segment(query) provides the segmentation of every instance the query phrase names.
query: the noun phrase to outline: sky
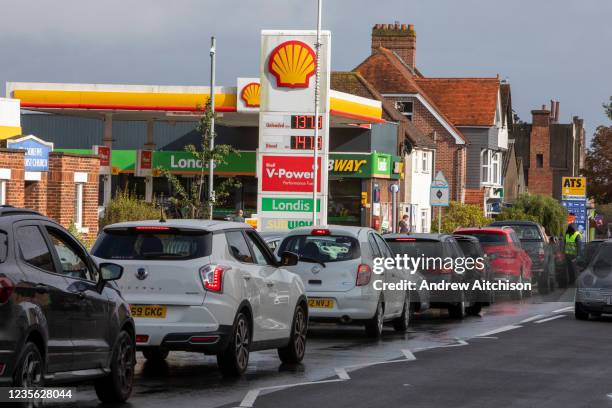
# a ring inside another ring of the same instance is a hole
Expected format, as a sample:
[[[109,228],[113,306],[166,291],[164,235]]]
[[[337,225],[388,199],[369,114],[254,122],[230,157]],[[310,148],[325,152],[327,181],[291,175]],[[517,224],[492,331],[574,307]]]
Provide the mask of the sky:
[[[99,1],[67,0],[0,0],[0,84],[10,81],[182,85],[208,85],[210,36],[217,37],[217,84],[235,86],[236,77],[258,76],[260,36],[261,29],[314,29],[316,25],[316,0],[111,0]],[[370,53],[370,35],[373,24],[398,22],[415,25],[417,36],[417,67],[426,76],[461,77],[498,75],[511,83],[514,109],[524,121],[531,121],[531,112],[554,99],[560,101],[561,122],[569,122],[573,115],[584,117],[588,135],[600,124],[610,125],[601,106],[612,94],[612,0],[323,0],[323,28],[332,31],[332,69],[351,70]]]

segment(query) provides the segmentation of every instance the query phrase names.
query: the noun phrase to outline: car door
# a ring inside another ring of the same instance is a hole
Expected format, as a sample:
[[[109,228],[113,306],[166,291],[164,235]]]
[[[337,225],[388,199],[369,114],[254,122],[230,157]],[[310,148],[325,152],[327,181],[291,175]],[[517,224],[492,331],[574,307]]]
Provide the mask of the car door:
[[[386,305],[388,314],[392,314],[401,313],[403,306],[405,291],[397,290],[389,290],[385,292]],[[401,282],[403,274],[395,266],[385,271],[386,279],[387,282],[395,284],[397,286]],[[388,245],[380,235],[374,233],[375,240],[378,245],[383,258],[393,258],[393,254]]]
[[[17,244],[16,256],[19,267],[27,278],[24,287],[28,287],[23,293],[33,305],[32,314],[33,320],[37,320],[41,330],[47,331],[47,372],[51,373],[68,371],[72,370],[73,354],[73,344],[71,338],[71,310],[68,295],[68,282],[57,270],[50,247],[38,221],[24,221],[14,224],[14,233]],[[42,312],[42,316],[38,317],[37,309]]]
[[[85,249],[66,232],[55,224],[43,222],[43,226],[45,230],[56,260],[57,267],[64,276],[68,284],[67,291],[67,297],[71,310],[71,336],[74,349],[73,370],[79,370],[106,367],[106,362],[112,345],[109,336],[109,300],[105,293],[99,293],[97,288],[98,276],[98,271],[91,261]]]
[[[290,275],[287,271],[276,266],[269,252],[265,247],[265,243],[260,239],[254,231],[245,231],[248,244],[253,255],[255,265],[258,269],[258,273],[267,289],[267,298],[261,302],[265,315],[264,321],[266,321],[265,328],[269,333],[266,334],[266,338],[273,339],[288,338],[290,330],[293,311],[296,299],[291,299],[290,289],[291,279]]]

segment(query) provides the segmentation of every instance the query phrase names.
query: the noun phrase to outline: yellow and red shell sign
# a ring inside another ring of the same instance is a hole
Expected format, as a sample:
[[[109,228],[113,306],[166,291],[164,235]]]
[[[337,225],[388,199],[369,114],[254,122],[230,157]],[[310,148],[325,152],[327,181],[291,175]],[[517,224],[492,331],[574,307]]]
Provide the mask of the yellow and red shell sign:
[[[241,99],[244,101],[246,107],[252,108],[256,108],[260,106],[260,91],[261,87],[259,83],[251,82],[244,86],[240,94]]]
[[[316,55],[314,50],[308,45],[302,41],[293,40],[282,43],[275,48],[270,55],[268,63],[268,70],[276,79],[276,87],[301,88],[308,88],[310,78],[315,74],[316,66]]]

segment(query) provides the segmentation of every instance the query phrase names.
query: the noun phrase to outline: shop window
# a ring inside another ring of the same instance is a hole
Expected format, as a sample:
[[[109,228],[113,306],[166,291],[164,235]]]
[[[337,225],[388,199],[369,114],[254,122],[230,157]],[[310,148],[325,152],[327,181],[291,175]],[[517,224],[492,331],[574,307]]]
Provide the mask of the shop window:
[[[396,101],[395,104],[395,108],[407,118],[407,119],[412,121],[413,115],[413,102],[409,101]]]
[[[329,180],[329,200],[328,217],[330,224],[351,225],[357,226],[361,224],[361,179],[346,179]]]
[[[81,229],[83,226],[83,189],[84,185],[81,183],[77,183],[75,186],[75,190],[74,213],[74,224],[77,229]]]
[[[0,205],[6,205],[6,180],[0,180]]]

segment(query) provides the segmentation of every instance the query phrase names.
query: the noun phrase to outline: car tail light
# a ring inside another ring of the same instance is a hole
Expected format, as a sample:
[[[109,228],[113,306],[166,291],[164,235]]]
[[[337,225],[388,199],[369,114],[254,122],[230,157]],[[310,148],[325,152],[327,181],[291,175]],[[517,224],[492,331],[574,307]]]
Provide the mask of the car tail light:
[[[138,335],[138,333],[135,337],[136,344],[137,343],[147,343],[149,339],[149,336],[147,335]]]
[[[223,274],[231,268],[224,266],[218,265],[213,267],[209,266],[206,266],[200,269],[200,272],[203,284],[205,290],[213,292],[221,293],[223,288]]]
[[[328,229],[314,229],[311,231],[311,235],[322,236],[326,236],[331,235],[331,231]]]
[[[368,284],[369,284],[371,278],[372,272],[370,267],[366,264],[360,264],[358,267],[357,271],[356,286],[364,286]]]
[[[543,249],[541,248],[540,247],[538,254],[539,259],[540,261],[544,261],[545,257],[545,253]]]
[[[4,375],[4,373],[6,365],[5,363],[0,363],[0,377]]]
[[[416,241],[416,238],[404,237],[400,237],[402,238],[396,238],[392,240],[394,241]]]
[[[219,336],[192,336],[189,340],[190,343],[204,343],[202,344],[210,343],[214,343],[218,340]]]
[[[7,303],[9,299],[14,291],[15,287],[12,281],[9,279],[5,277],[0,277],[0,304],[2,304]]]
[[[137,226],[133,228],[138,231],[169,231],[170,229],[170,227],[158,226]]]

